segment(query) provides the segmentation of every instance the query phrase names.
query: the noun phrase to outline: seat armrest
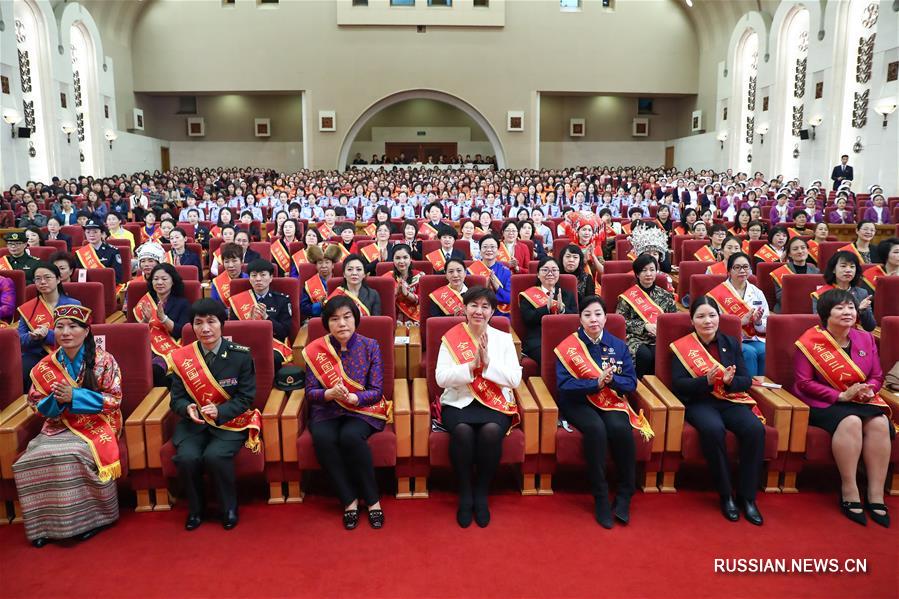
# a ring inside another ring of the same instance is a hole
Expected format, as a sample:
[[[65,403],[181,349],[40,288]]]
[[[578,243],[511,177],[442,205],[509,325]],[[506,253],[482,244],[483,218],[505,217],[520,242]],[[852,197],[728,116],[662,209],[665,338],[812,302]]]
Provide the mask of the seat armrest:
[[[272,389],[268,399],[263,409],[262,416],[263,421],[262,434],[266,462],[278,462],[281,458],[281,445],[280,424],[279,422],[281,411],[286,401],[286,392],[279,389]]]
[[[559,412],[558,406],[545,383],[541,377],[530,377],[528,381],[532,396],[538,405],[540,412],[540,453],[546,455],[555,455],[555,450],[556,433],[558,428]]]
[[[295,365],[300,368],[305,368],[305,362],[302,356],[302,351],[307,343],[308,337],[308,325],[304,325],[299,330],[292,346],[293,360]]]
[[[408,458],[412,456],[412,421],[408,380],[396,378],[394,382],[393,405],[394,431],[395,431],[397,446],[397,458]]]
[[[513,339],[513,343],[515,347],[516,352],[516,356],[520,359],[522,354],[520,337],[514,329],[510,329],[511,334]]]
[[[113,312],[106,317],[106,324],[111,324],[125,321],[125,316],[124,311],[118,310]]]
[[[304,410],[305,398],[305,389],[298,389],[290,393],[281,415],[281,451],[283,463],[296,462],[298,458],[296,446],[296,442],[302,431],[303,419],[302,415]]]
[[[426,379],[416,377],[412,382],[412,394],[411,398],[412,408],[412,423],[413,433],[412,437],[413,445],[412,455],[416,457],[427,457],[429,453],[429,437],[431,429],[431,421],[430,404]]]
[[[0,474],[4,480],[13,480],[12,466],[21,451],[26,447],[28,442],[39,432],[42,419],[38,412],[29,407],[19,411],[0,426]]]
[[[656,375],[648,375],[643,377],[642,381],[646,386],[665,406],[667,411],[665,443],[665,450],[672,452],[681,452],[685,408],[683,404],[662,382]]]
[[[784,388],[774,390],[774,393],[789,404],[791,408],[791,418],[789,451],[792,453],[804,453],[806,449],[806,441],[809,417],[809,406]],[[770,379],[764,379],[770,383]]]
[[[150,413],[144,421],[144,427],[146,442],[146,467],[151,468],[161,468],[161,448],[171,436],[172,429],[178,416],[170,409],[169,402],[161,401]]]
[[[787,451],[789,447],[789,440],[791,429],[792,405],[770,389],[756,386],[752,386],[749,391],[750,395],[757,403],[760,410],[764,416],[768,425],[778,430],[778,442],[777,449],[778,453]]]
[[[14,400],[1,411],[0,412],[0,424],[3,424],[7,420],[21,411],[27,406],[27,397],[23,394]]]
[[[526,385],[519,385],[519,387],[513,390],[521,420],[521,424],[525,437],[525,455],[531,455],[538,454],[540,450],[539,420],[540,416],[539,407]]]
[[[899,393],[898,393],[882,388],[879,392],[880,397],[884,400],[891,409],[892,417],[891,419],[893,423],[899,422]]]
[[[639,410],[643,410],[644,414],[652,429],[654,434],[652,442],[652,453],[660,453],[664,451],[667,426],[667,409],[664,403],[642,382],[638,381],[636,390],[631,395]]]
[[[421,362],[422,356],[422,348],[420,327],[409,327],[409,334],[408,359],[408,378],[412,379],[424,372]]]
[[[134,470],[143,469],[147,467],[146,441],[144,427],[144,422],[149,415],[161,402],[167,400],[169,390],[164,387],[153,387],[142,401],[129,416],[124,425],[124,430],[128,452],[129,469]]]
[[[408,343],[398,343],[395,341],[396,337],[408,337],[408,327],[404,324],[398,322],[395,326],[394,341],[394,375],[395,379],[399,379],[408,380],[409,376],[408,369]]]

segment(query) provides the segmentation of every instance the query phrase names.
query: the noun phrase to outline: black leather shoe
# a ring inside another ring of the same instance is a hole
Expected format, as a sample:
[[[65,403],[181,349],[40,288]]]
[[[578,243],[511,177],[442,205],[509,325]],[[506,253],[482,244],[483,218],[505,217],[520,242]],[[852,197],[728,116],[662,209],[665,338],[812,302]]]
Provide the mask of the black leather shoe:
[[[613,520],[611,508],[607,496],[599,496],[595,498],[595,519],[604,529],[611,529],[613,526]]]
[[[190,513],[185,522],[185,529],[188,531],[192,531],[198,528],[202,523],[202,519],[201,515]]]
[[[874,522],[883,527],[888,528],[890,527],[890,518],[887,506],[882,503],[867,503],[866,507],[871,518]],[[878,514],[877,511],[884,512],[883,514]]]
[[[840,501],[840,508],[842,513],[850,520],[864,526],[867,526],[867,518],[863,510],[863,506],[861,502],[853,501],[844,501],[841,496]]]
[[[623,524],[629,524],[629,513],[630,497],[616,496],[612,506],[612,511],[615,518]]]
[[[763,525],[763,519],[754,500],[740,499],[740,505],[741,509],[747,521],[754,525],[759,526]]]
[[[40,537],[31,541],[32,545],[36,548],[41,548],[45,546],[49,541],[50,540],[46,537]]]
[[[383,510],[379,509],[369,509],[368,514],[368,519],[371,527],[375,529],[380,529],[383,527],[385,520]]]
[[[460,504],[457,510],[457,522],[461,528],[468,528],[472,522],[473,518],[473,506],[469,503],[464,505]]]
[[[739,511],[735,502],[731,496],[722,496],[720,500],[721,511],[725,518],[731,522],[735,522],[739,520]]]
[[[224,515],[222,519],[222,525],[225,530],[230,530],[235,528],[238,523],[238,514],[236,509],[231,510],[227,510]]]
[[[345,510],[343,514],[343,525],[346,530],[354,530],[358,525],[359,515],[358,509],[353,509],[351,510]]]
[[[474,520],[479,527],[484,528],[489,525],[491,516],[486,500],[482,501],[475,501],[474,508]]]
[[[81,534],[77,537],[82,541],[86,541],[95,536],[102,531],[103,527],[99,527],[92,529]]]

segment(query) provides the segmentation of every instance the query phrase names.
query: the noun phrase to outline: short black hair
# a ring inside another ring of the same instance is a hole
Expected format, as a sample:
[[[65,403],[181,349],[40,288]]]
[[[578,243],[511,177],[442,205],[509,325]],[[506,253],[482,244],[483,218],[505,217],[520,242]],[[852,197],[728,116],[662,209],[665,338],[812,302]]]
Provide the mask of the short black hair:
[[[247,266],[247,273],[249,274],[255,272],[267,272],[274,275],[274,267],[272,263],[264,259],[261,258],[252,260]]]
[[[729,257],[727,261],[727,268],[729,272],[732,268],[736,260],[740,258],[744,258],[748,261],[751,267],[752,262],[750,257],[745,252],[739,251],[741,252],[736,252]]]
[[[804,209],[797,209],[792,212],[792,217],[794,221],[799,217],[804,215],[807,219],[808,218],[808,214],[806,213]]]
[[[709,235],[713,235],[718,232],[723,232],[727,233],[728,229],[726,225],[719,223],[715,223],[717,224],[713,224],[709,230]]]
[[[639,276],[646,266],[650,264],[654,264],[658,270],[659,266],[659,261],[655,257],[648,253],[642,253],[632,262],[632,268],[635,276]]]
[[[498,248],[500,242],[496,236],[492,234],[487,234],[489,235],[484,235],[478,242],[479,249],[481,247],[482,247],[484,242],[488,240],[492,240],[496,243]]]
[[[445,273],[451,263],[455,263],[461,265],[463,268],[463,270],[467,270],[465,265],[464,260],[457,258],[449,258],[451,259],[447,260],[444,266],[444,271]]]
[[[437,235],[438,239],[447,236],[451,236],[454,240],[458,238],[458,233],[454,227],[447,225],[442,225],[438,230]]]
[[[786,226],[780,225],[776,225],[770,229],[768,233],[768,237],[769,243],[773,241],[774,236],[779,233],[783,233],[785,235],[789,236],[788,230]]]
[[[432,208],[437,207],[440,211],[442,216],[443,214],[443,206],[438,202],[435,201],[430,203],[426,206],[424,213],[426,215],[429,213]]]
[[[66,251],[60,250],[52,253],[49,257],[47,261],[53,264],[58,261],[63,261],[67,262],[71,270],[75,270],[78,266],[78,263],[74,255]]]
[[[874,221],[870,220],[863,219],[858,222],[856,226],[856,230],[857,232],[866,224],[875,224]]]
[[[855,265],[855,275],[850,283],[850,287],[856,287],[862,276],[862,267],[857,255],[855,253],[845,250],[841,250],[832,255],[825,266],[824,275],[825,282],[830,285],[834,285],[836,281],[835,268],[839,261],[842,260]]]
[[[243,260],[243,249],[235,243],[229,242],[230,243],[225,243],[220,246],[221,251],[220,253],[222,261],[226,259],[234,259]]]
[[[599,304],[605,314],[607,311],[606,304],[600,295],[590,295],[583,298],[579,303],[579,314],[581,314],[589,307],[594,304]]]
[[[496,310],[498,305],[496,296],[493,290],[487,287],[481,286],[475,286],[470,288],[463,294],[462,299],[463,304],[465,305],[481,299],[486,299],[491,306],[492,310]]]
[[[845,303],[852,303],[858,311],[858,302],[851,292],[847,290],[837,289],[831,289],[822,294],[818,299],[817,304],[817,313],[821,321],[822,326],[826,327],[831,311],[838,305]]]
[[[327,332],[329,330],[328,323],[329,319],[341,308],[345,307],[350,309],[353,316],[356,329],[359,325],[361,320],[361,313],[354,300],[344,295],[338,295],[326,301],[322,310],[321,319],[324,328]]]
[[[894,246],[899,245],[899,237],[891,237],[880,242],[877,246],[877,256],[881,264],[886,265],[889,254]]]
[[[707,296],[708,295],[704,295],[697,298],[691,303],[690,310],[690,316],[692,320],[698,308],[704,305],[710,305],[720,316],[720,309],[716,301]]]
[[[192,324],[196,317],[213,316],[217,318],[223,327],[227,318],[227,313],[224,304],[211,298],[203,298],[191,304],[189,319]]]
[[[177,270],[173,265],[166,263],[158,263],[151,271],[148,278],[148,291],[155,302],[158,299],[155,291],[152,286],[152,281],[153,277],[157,271],[162,271],[166,273],[171,277],[173,282],[171,295],[175,297],[184,297],[184,282]]]

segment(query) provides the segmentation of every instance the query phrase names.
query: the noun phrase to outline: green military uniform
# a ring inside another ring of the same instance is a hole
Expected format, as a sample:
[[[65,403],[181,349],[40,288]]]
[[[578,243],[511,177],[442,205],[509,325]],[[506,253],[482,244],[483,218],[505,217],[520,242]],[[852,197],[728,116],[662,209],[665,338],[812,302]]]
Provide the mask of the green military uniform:
[[[170,405],[172,411],[181,417],[174,430],[173,439],[177,452],[174,460],[178,468],[182,485],[189,502],[190,514],[201,514],[203,509],[203,470],[207,470],[212,477],[223,512],[237,509],[234,463],[233,459],[247,439],[248,431],[231,431],[193,422],[187,414],[187,408],[193,401],[188,393],[182,380],[176,373],[173,377]],[[213,378],[230,397],[228,401],[218,405],[217,424],[223,424],[252,408],[256,393],[255,366],[248,347],[236,344],[223,338],[213,358],[200,345],[199,351],[203,354]]]
[[[27,250],[21,255],[15,258],[11,253],[5,257],[13,270],[19,270],[24,272],[26,280],[26,285],[33,284],[34,271],[41,261],[27,253]],[[26,243],[25,232],[9,232],[4,235],[4,239],[7,243],[14,242]]]

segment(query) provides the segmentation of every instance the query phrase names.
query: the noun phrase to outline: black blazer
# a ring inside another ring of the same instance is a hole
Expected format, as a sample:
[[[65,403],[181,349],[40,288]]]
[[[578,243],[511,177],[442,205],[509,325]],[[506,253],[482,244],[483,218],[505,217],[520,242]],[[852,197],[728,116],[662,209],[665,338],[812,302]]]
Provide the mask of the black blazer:
[[[72,248],[72,238],[70,235],[60,232],[58,232],[56,239],[61,240],[65,242],[67,247],[67,251],[71,252]]]
[[[456,259],[464,261],[466,259],[464,253],[454,247],[452,251],[449,259]],[[433,274],[445,274],[445,268],[442,270],[435,270]]]
[[[539,347],[541,340],[542,329],[541,324],[542,318],[550,313],[548,306],[538,309],[533,306],[529,301],[520,296],[514,301],[518,301],[522,318],[526,328],[524,337],[522,339],[522,345],[531,348]],[[577,314],[578,310],[576,298],[573,294],[562,288],[562,299],[565,306],[565,313],[570,314]]]
[[[257,252],[252,249],[247,248],[246,252],[244,255],[243,263],[248,264],[254,260],[261,259],[261,255]]]
[[[708,383],[706,376],[694,377],[690,375],[677,357],[672,353],[672,385],[674,394],[687,406],[691,403],[701,401],[720,401],[711,395],[712,387]],[[717,343],[719,355],[718,361],[725,367],[736,365],[736,370],[733,382],[725,387],[726,391],[733,392],[748,391],[751,386],[752,380],[747,371],[742,354],[740,341],[733,337],[720,333],[712,343]]]
[[[837,190],[842,180],[847,180],[852,181],[854,178],[854,174],[853,167],[847,165],[844,173],[842,169],[842,165],[838,165],[833,168],[831,178],[833,181],[833,190]]]

